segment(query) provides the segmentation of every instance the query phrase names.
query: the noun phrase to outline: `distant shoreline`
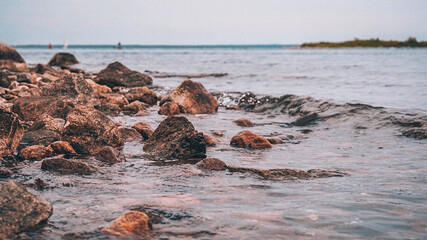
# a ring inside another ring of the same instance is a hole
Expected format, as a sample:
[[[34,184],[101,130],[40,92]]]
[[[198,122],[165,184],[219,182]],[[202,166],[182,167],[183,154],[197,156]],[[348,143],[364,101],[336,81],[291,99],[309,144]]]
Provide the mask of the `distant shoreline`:
[[[298,44],[246,44],[236,45],[231,44],[229,45],[145,45],[131,44],[127,45],[122,45],[123,49],[274,49],[291,48],[298,47]],[[100,45],[92,44],[76,44],[74,45],[68,45],[68,49],[117,49],[117,45],[109,44],[98,44]],[[16,48],[37,49],[47,49],[49,44],[27,44],[25,45],[12,45]],[[53,49],[63,49],[64,45],[62,44],[52,44]]]
[[[375,40],[374,38],[365,40],[357,39],[357,38],[353,40],[341,42],[324,42],[304,43],[299,46],[299,48],[427,48],[427,41],[422,41],[418,42],[415,38],[410,37],[405,41],[385,40],[381,40],[377,38]]]

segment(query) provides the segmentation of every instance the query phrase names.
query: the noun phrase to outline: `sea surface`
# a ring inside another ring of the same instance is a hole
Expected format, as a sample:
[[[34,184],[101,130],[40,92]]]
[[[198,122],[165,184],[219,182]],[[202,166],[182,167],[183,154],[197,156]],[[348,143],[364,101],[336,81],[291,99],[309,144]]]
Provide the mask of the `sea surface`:
[[[20,166],[17,180],[30,183],[36,178],[41,178],[54,188],[42,191],[33,191],[53,204],[54,212],[46,226],[36,231],[22,234],[21,238],[52,239],[74,236],[99,239],[106,239],[99,231],[124,212],[136,206],[143,206],[168,215],[163,223],[154,225],[153,238],[212,239],[427,239],[427,141],[402,136],[400,127],[391,123],[390,118],[423,117],[427,114],[427,49],[291,49],[274,46],[261,48],[254,47],[204,48],[125,48],[121,50],[106,48],[71,48],[67,50],[75,55],[80,62],[76,67],[95,73],[106,67],[110,62],[119,61],[134,70],[186,74],[211,73],[228,73],[223,77],[210,77],[195,79],[216,95],[224,106],[235,101],[243,92],[250,91],[261,97],[267,95],[278,97],[287,94],[294,94],[304,99],[311,99],[313,109],[328,105],[329,116],[308,126],[290,128],[288,124],[297,117],[278,111],[252,112],[229,110],[222,106],[216,115],[186,115],[198,131],[212,135],[212,131],[224,132],[224,137],[215,137],[220,144],[207,148],[207,156],[221,159],[229,165],[262,169],[287,168],[307,170],[316,168],[346,172],[347,176],[306,180],[272,181],[252,175],[225,171],[205,172],[190,164],[163,164],[143,158],[142,142],[127,142],[123,150],[128,162],[100,167],[100,173],[88,176],[64,175],[40,171],[40,162],[25,163]],[[283,139],[284,143],[267,150],[250,150],[234,148],[229,145],[230,139],[241,130],[248,130],[266,137],[272,136]],[[119,116],[110,118],[126,127],[141,121],[148,122],[154,129],[165,117],[157,114],[159,107],[155,105],[148,116]],[[18,48],[28,65],[47,62],[60,49]],[[157,93],[162,96],[177,86],[184,78],[153,78]],[[250,129],[237,126],[232,122],[240,118],[246,118],[257,124]],[[362,103],[382,108],[346,103]]]

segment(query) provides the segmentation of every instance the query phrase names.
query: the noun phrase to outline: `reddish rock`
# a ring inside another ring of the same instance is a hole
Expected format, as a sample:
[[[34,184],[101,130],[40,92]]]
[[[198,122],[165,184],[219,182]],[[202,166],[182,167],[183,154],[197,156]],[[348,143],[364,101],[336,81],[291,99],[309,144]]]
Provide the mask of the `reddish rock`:
[[[205,170],[223,170],[227,169],[227,165],[222,161],[216,158],[207,158],[201,161],[196,164],[198,168]]]
[[[6,88],[13,89],[17,87],[19,83],[31,83],[32,81],[32,77],[30,73],[27,73],[15,72],[5,69],[1,69],[0,72],[0,87],[4,87]]]
[[[154,131],[149,124],[143,122],[139,122],[132,126],[132,128],[133,128],[140,133],[144,140],[146,140],[150,137],[151,137],[154,132]]]
[[[44,170],[66,174],[91,175],[89,174],[96,173],[96,169],[86,163],[82,162],[78,160],[69,159],[61,158],[49,158],[43,160],[42,163],[41,169]]]
[[[93,150],[106,145],[119,148],[123,147],[124,142],[120,132],[115,123],[104,114],[93,108],[82,106],[75,107],[68,115],[67,114],[65,127],[62,136],[62,140],[69,142],[77,153],[82,154],[90,154]]]
[[[63,129],[66,121],[60,118],[53,118],[52,116],[45,114],[44,114],[34,121],[29,130],[31,131],[44,130],[53,131],[58,133],[62,132]]]
[[[116,93],[112,93],[108,94],[101,94],[100,97],[100,101],[103,103],[113,104],[117,105],[121,108],[122,108],[130,103],[129,102],[122,94]],[[103,86],[102,84],[101,86]]]
[[[49,146],[50,147],[46,147],[42,145],[34,145],[26,147],[19,151],[19,157],[23,159],[28,160],[39,161],[47,157],[53,156],[54,152],[54,150]]]
[[[98,84],[91,79],[86,79],[86,80],[89,84],[94,90],[96,93],[101,94],[107,94],[112,93],[112,89],[109,87],[105,85]]]
[[[216,131],[212,131],[212,134],[218,137],[224,137],[224,133]]]
[[[107,235],[120,236],[138,236],[143,238],[147,238],[150,236],[148,231],[152,230],[152,224],[150,220],[146,214],[138,211],[130,211],[123,214],[112,222],[108,227],[102,229],[101,232]]]
[[[146,87],[133,87],[135,88],[131,88],[125,95],[126,99],[130,102],[136,101],[137,100],[148,104],[151,106],[156,104],[158,99],[156,94],[150,89]]]
[[[244,118],[236,120],[233,122],[237,124],[236,125],[244,127],[254,127],[252,126],[256,125],[249,120]]]
[[[231,139],[230,144],[231,146],[243,148],[255,149],[259,149],[272,148],[272,146],[270,142],[266,139],[255,134],[249,131],[241,131]]]
[[[203,133],[196,131],[193,125],[184,117],[180,117],[172,116],[162,121],[153,134],[147,141],[144,147],[144,151],[154,154],[158,157],[165,158],[175,158],[179,159],[198,158],[206,158],[206,142]]]
[[[119,62],[115,62],[110,64],[103,70],[98,73],[96,81],[99,84],[106,85],[112,88],[117,86],[132,87],[137,87],[144,86],[152,84],[152,80],[149,76],[136,71],[131,70]]]
[[[24,60],[20,54],[12,47],[9,45],[5,43],[0,41],[0,69],[8,69],[14,71],[28,71],[28,68]]]
[[[108,146],[104,146],[97,150],[95,154],[95,158],[100,161],[105,162],[111,164],[119,163],[121,162],[125,162],[126,160],[124,154],[115,148]]]
[[[0,108],[0,157],[7,155],[14,154],[24,134],[24,129],[17,115],[11,112],[4,110]]]
[[[212,113],[216,113],[219,105],[215,98],[206,90],[202,84],[198,82],[194,82],[188,79],[183,82],[173,91],[169,95],[162,99],[161,104],[162,105],[167,102],[171,102],[176,103],[179,107],[181,113],[193,114]]]
[[[29,121],[33,121],[38,120],[41,115],[46,114],[51,116],[55,118],[64,118],[73,107],[73,104],[63,99],[58,99],[52,96],[42,96],[38,97],[24,97],[17,99],[12,107],[12,111],[19,115],[23,120]]]
[[[206,134],[204,134],[205,139],[207,147],[208,146],[216,146],[218,143],[219,142],[212,137]]]
[[[65,141],[57,141],[55,142],[54,142],[50,145],[52,149],[53,149],[56,154],[75,155],[78,155],[72,147],[70,143]]]
[[[119,128],[120,131],[123,138],[125,142],[134,141],[141,141],[143,138],[140,133],[133,128],[125,127],[121,127],[123,128]]]
[[[60,53],[56,53],[50,60],[48,64],[48,65],[53,66],[64,66],[71,65],[79,63],[75,56],[73,54],[64,52],[58,52]]]
[[[280,144],[284,142],[279,138],[267,138],[268,141],[272,144]]]
[[[164,115],[169,116],[178,115],[180,114],[180,110],[178,105],[175,103],[171,102],[167,102],[163,104],[158,112],[159,115]]]
[[[135,101],[123,107],[123,113],[126,114],[134,114],[146,112],[148,105],[139,101]]]

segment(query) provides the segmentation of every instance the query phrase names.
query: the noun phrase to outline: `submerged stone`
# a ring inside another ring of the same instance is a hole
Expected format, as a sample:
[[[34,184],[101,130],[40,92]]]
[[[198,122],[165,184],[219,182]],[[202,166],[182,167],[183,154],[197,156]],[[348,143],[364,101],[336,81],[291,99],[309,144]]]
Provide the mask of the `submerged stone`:
[[[41,169],[44,170],[66,174],[89,175],[96,172],[96,169],[86,163],[82,162],[78,160],[61,158],[47,158],[49,159],[44,159],[42,162]]]
[[[138,211],[130,211],[123,214],[112,222],[109,226],[101,230],[104,234],[108,235],[119,236],[132,236],[149,237],[149,231],[152,230],[152,224],[150,220],[146,214]]]

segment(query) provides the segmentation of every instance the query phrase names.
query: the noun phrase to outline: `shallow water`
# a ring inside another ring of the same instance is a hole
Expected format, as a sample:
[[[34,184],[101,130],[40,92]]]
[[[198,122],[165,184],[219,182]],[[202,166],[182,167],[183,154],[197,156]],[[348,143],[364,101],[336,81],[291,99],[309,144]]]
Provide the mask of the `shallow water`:
[[[153,238],[248,239],[357,239],[366,238],[389,239],[424,239],[427,235],[427,141],[402,137],[398,128],[386,121],[388,116],[398,114],[396,108],[406,109],[404,113],[426,113],[426,65],[427,51],[387,49],[356,50],[254,50],[250,54],[243,50],[150,50],[126,51],[73,50],[79,60],[81,68],[97,71],[113,60],[119,60],[133,69],[191,73],[210,72],[229,72],[229,77],[199,79],[211,91],[242,91],[249,90],[262,94],[279,95],[293,93],[321,98],[332,98],[334,102],[353,101],[393,107],[385,109],[370,109],[321,121],[306,127],[285,127],[296,118],[286,114],[249,112],[220,109],[216,115],[186,115],[198,131],[210,134],[212,130],[224,132],[224,137],[215,137],[221,144],[208,148],[207,156],[219,158],[230,165],[265,169],[276,168],[312,169],[317,168],[345,171],[349,176],[307,180],[275,181],[262,179],[252,175],[227,172],[202,172],[193,165],[159,165],[138,155],[143,154],[143,143],[127,142],[124,149],[128,161],[109,167],[101,167],[101,172],[90,176],[64,175],[40,171],[40,162],[21,164],[16,179],[31,183],[36,177],[45,180],[53,189],[35,192],[54,205],[54,213],[45,228],[21,235],[22,238],[57,239],[68,233],[92,232],[91,238],[106,238],[95,232],[133,206],[140,205],[167,212],[174,217],[165,219],[164,223],[154,225]],[[289,135],[295,136],[294,140],[276,145],[270,150],[248,150],[229,147],[231,137],[245,128],[236,126],[232,121],[244,117],[259,125],[248,129],[263,136],[273,136],[285,139]],[[127,127],[144,120],[154,128],[166,117],[157,115],[158,107],[152,107],[150,116],[138,117],[120,116],[111,118]],[[28,63],[47,62],[53,53],[46,50],[19,50]],[[182,79],[153,79],[156,85],[175,88]],[[397,77],[398,73],[409,81],[404,83]],[[303,134],[301,129],[312,129],[311,133]],[[350,62],[357,67],[345,68]],[[404,95],[406,100],[397,101]],[[404,63],[411,66],[400,67]],[[381,84],[392,85],[385,88]],[[68,187],[62,183],[72,183]]]

